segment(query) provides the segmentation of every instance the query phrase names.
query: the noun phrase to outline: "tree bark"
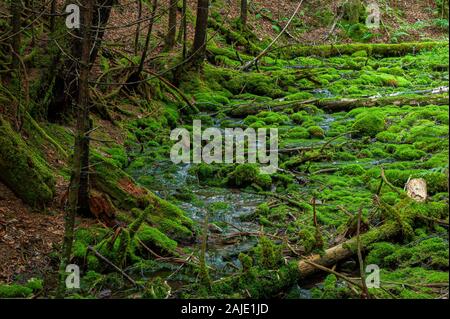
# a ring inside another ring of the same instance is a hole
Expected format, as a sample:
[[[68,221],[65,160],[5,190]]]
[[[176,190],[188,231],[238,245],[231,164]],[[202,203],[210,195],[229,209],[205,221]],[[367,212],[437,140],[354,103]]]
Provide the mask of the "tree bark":
[[[241,13],[240,17],[241,23],[243,28],[245,28],[247,23],[248,9],[248,1],[246,0],[241,0]]]
[[[81,56],[80,49],[82,45],[79,37],[71,37],[69,33],[64,37],[61,35],[55,36],[54,41],[58,41],[59,45],[55,45],[55,55],[53,56],[51,65],[48,73],[44,74],[41,80],[42,85],[40,91],[47,93],[40,98],[50,97],[50,101],[42,101],[48,103],[47,110],[47,118],[51,121],[59,121],[66,115],[71,112],[72,106],[72,102],[78,95],[79,90],[78,83],[77,74],[79,74],[78,66],[71,58],[67,58],[65,54],[63,54],[58,46],[64,46],[66,51],[70,52],[71,56],[76,58]],[[116,0],[94,0],[94,8],[90,24],[97,29],[92,35],[93,39],[93,46],[89,62],[92,63],[96,60],[110,15],[113,6]],[[64,17],[60,22],[59,28],[56,26],[56,33],[61,27],[61,32],[65,32],[66,28],[64,24]],[[62,43],[64,38],[69,38],[66,44]]]
[[[141,21],[140,21],[142,18],[142,0],[137,0],[138,10],[138,21],[136,29],[135,37],[134,50],[135,55],[137,55],[139,51],[139,43],[141,27]]]
[[[22,1],[11,1],[11,13],[12,17],[11,19],[12,31],[13,35],[11,39],[11,44],[13,52],[12,53],[12,69],[18,69],[19,67],[20,61],[19,57],[20,53],[21,39],[21,23],[22,5]]]
[[[168,29],[166,37],[165,49],[170,51],[173,47],[175,43],[176,38],[177,20],[178,0],[170,0],[169,5],[170,5],[169,12]]]
[[[150,43],[151,36],[153,28],[154,21],[155,19],[157,6],[158,4],[157,0],[153,0],[152,4],[151,13],[148,29],[146,37],[146,40],[144,48],[142,52],[140,63],[137,71],[132,77],[133,80],[138,80],[139,76],[144,68],[145,61],[148,51]]]
[[[183,59],[186,59],[187,55],[187,0],[183,0],[183,41]]]
[[[94,6],[94,0],[85,0],[81,9],[82,15],[82,34],[80,64],[79,89],[77,103],[77,117],[75,143],[71,177],[68,198],[68,206],[66,210],[65,221],[65,231],[63,243],[63,252],[60,271],[61,279],[58,294],[60,297],[64,290],[65,269],[71,258],[74,233],[75,215],[80,208],[80,204],[83,205],[80,201],[80,195],[88,194],[88,181],[87,176],[89,167],[86,165],[86,161],[89,157],[89,138],[88,133],[90,125],[89,122],[89,75],[91,67],[91,56],[90,54],[92,46],[92,25]]]
[[[207,28],[208,24],[209,6],[209,0],[198,0],[197,7],[197,14],[195,32],[194,41],[191,54],[191,63],[194,65],[198,65],[202,63],[205,57],[206,49]]]
[[[361,1],[359,0],[350,0],[348,4],[346,10],[348,23],[355,24],[359,23],[360,19],[360,13],[362,6]]]
[[[51,4],[50,13],[51,14],[50,19],[50,30],[52,34],[55,30],[56,8],[57,4],[56,0],[52,0]]]

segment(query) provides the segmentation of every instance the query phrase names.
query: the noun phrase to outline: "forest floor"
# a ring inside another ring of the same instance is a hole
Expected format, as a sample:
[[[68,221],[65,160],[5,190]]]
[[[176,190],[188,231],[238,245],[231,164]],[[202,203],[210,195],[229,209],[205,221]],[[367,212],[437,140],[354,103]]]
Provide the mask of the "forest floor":
[[[83,265],[83,288],[71,297],[96,298],[113,289],[113,297],[202,297],[212,295],[198,283],[202,273],[199,264],[202,224],[208,215],[208,250],[206,258],[215,297],[352,298],[359,298],[359,291],[336,278],[321,276],[307,283],[298,284],[292,277],[292,263],[305,256],[339,244],[355,235],[355,215],[362,208],[364,221],[363,231],[375,228],[387,220],[401,219],[404,238],[378,244],[365,258],[366,264],[378,263],[390,293],[399,298],[439,298],[448,293],[448,235],[445,228],[432,222],[411,222],[405,215],[425,214],[428,218],[448,220],[448,158],[448,104],[425,102],[436,101],[436,95],[420,92],[448,86],[448,47],[398,56],[371,56],[369,51],[357,50],[344,55],[318,56],[269,56],[261,60],[260,70],[244,73],[235,70],[241,63],[224,35],[211,28],[210,33],[214,38],[208,46],[209,57],[202,76],[192,75],[180,83],[180,89],[201,109],[201,114],[178,114],[187,107],[158,81],[151,80],[151,97],[127,93],[118,95],[116,100],[101,101],[107,104],[114,122],[93,116],[95,125],[100,127],[94,134],[93,151],[110,165],[104,175],[120,175],[122,185],[109,194],[116,206],[123,205],[122,190],[134,200],[144,187],[181,208],[192,224],[178,216],[165,222],[154,211],[129,246],[123,267],[134,279],[150,288],[144,293],[137,291],[119,275],[87,253],[87,247],[92,246],[119,263],[123,262],[105,250],[105,237],[111,236],[114,250],[123,239],[105,228],[104,223],[83,219],[77,221],[76,261]],[[57,254],[64,230],[63,199],[67,188],[69,170],[66,162],[49,146],[44,149],[44,155],[58,176],[55,200],[44,212],[36,212],[20,200],[4,185],[0,183],[0,283],[25,282],[32,277],[45,278],[57,270]],[[169,160],[169,130],[182,122],[187,129],[190,119],[200,119],[207,125],[222,128],[228,127],[257,128],[277,127],[280,132],[280,148],[287,151],[281,155],[282,171],[270,178],[259,176],[255,166],[229,165],[173,165]],[[398,1],[398,11],[386,10],[385,28],[367,42],[398,42],[424,40],[448,40],[448,33],[434,24],[436,15],[425,1]],[[317,44],[354,42],[342,27],[328,40],[320,40],[328,31],[333,19],[323,20],[324,16],[333,17],[336,10],[335,1],[323,1],[324,5],[310,4],[290,30],[296,39],[284,39],[285,43]],[[295,2],[259,1],[255,10],[263,9],[264,17],[254,13],[250,15],[250,24],[256,36],[252,41],[259,47],[275,35],[295,7]],[[374,111],[361,107],[330,112],[322,110],[316,102],[331,99],[380,97],[397,94],[405,98],[400,107],[386,103]],[[410,177],[425,178],[429,187],[428,207],[412,204],[387,186],[380,186],[380,166],[384,169],[388,179],[400,192]],[[72,127],[40,123],[51,136],[67,149],[73,147]],[[133,28],[107,33],[107,42],[120,44],[121,53],[131,56]],[[349,276],[358,277],[357,260],[353,258],[338,264],[337,270]],[[117,210],[120,222],[131,222],[140,215],[128,203]],[[113,67],[127,67],[129,62],[117,58],[97,64],[96,71],[100,75]],[[156,39],[151,42],[155,55],[161,53],[162,37],[166,22],[163,18],[156,25]],[[113,10],[112,26],[134,19],[128,12],[135,12],[134,3],[129,11]],[[236,1],[228,1],[233,6],[221,8],[226,23],[238,16]],[[173,62],[170,56],[161,62],[151,62],[147,67],[156,70],[163,64]],[[252,56],[244,51],[240,58],[247,62]],[[388,297],[385,292],[373,291],[377,297]],[[97,91],[106,94],[109,89],[100,86]],[[122,171],[131,176],[136,183],[127,180]],[[285,102],[294,104],[278,110]],[[192,12],[195,1],[189,1]],[[189,34],[194,34],[191,22]]]

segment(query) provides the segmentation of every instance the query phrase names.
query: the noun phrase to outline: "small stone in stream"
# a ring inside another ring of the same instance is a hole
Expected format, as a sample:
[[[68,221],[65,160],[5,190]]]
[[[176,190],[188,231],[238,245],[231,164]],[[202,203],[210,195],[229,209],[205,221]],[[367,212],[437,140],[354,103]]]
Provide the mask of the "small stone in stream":
[[[102,290],[98,295],[98,298],[101,299],[107,299],[111,298],[111,295],[112,293],[110,289],[104,289],[106,290]]]
[[[208,228],[211,233],[223,233],[223,230],[218,226],[214,224],[210,224],[209,223]]]

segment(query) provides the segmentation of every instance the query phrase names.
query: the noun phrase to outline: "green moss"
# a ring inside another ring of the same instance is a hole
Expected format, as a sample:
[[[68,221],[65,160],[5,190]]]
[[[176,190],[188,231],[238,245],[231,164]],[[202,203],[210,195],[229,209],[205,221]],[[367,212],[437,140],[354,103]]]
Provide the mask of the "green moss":
[[[353,54],[355,52],[365,50],[368,55],[379,56],[401,56],[409,53],[416,54],[421,51],[425,51],[436,48],[448,47],[448,42],[422,42],[420,43],[383,44],[360,44],[360,43],[332,45],[304,46],[299,45],[291,48],[290,50],[286,50],[283,54],[286,59],[302,56],[314,56],[327,57],[347,55]]]
[[[24,285],[15,284],[5,285],[0,285],[0,298],[25,298],[29,297],[34,293],[39,291],[43,289],[43,281],[40,279],[32,278]]]
[[[33,291],[32,289],[25,286],[14,284],[10,285],[0,285],[0,298],[24,298],[28,297],[32,295]]]
[[[285,96],[285,99],[289,101],[304,100],[312,99],[313,95],[307,92],[299,92],[297,93],[296,93]]]
[[[329,274],[325,279],[321,288],[317,287],[312,289],[311,292],[312,298],[319,299],[348,299],[349,297],[353,297],[353,293],[347,285],[348,284],[340,282],[334,274]]]
[[[149,247],[155,249],[160,252],[169,253],[173,253],[177,246],[177,242],[169,238],[164,234],[156,228],[145,225],[142,225],[140,230],[136,233],[135,238],[135,246],[138,247],[140,246],[139,241],[141,241]]]
[[[427,154],[426,153],[420,150],[418,150],[413,147],[409,145],[401,145],[396,148],[396,150],[393,155],[396,159],[401,160],[417,160],[425,156]]]
[[[294,127],[287,132],[285,136],[289,139],[306,139],[310,137],[310,133],[307,128],[301,127]]]
[[[194,94],[194,95],[198,109],[202,111],[213,111],[218,110],[221,106],[230,104],[230,103],[229,99],[225,96],[218,93],[208,92],[207,93],[203,92],[202,93],[198,93]]]
[[[121,168],[124,168],[128,163],[128,158],[125,149],[122,147],[119,146],[108,149],[106,152],[110,155],[112,160],[113,160],[115,165]]]
[[[366,171],[361,165],[357,164],[348,164],[350,165],[346,165],[340,168],[339,173],[345,175],[349,175],[358,176],[363,175]]]
[[[254,184],[264,189],[269,189],[272,184],[272,180],[270,175],[264,174],[260,174],[260,170],[257,164],[246,163],[239,165],[231,172],[227,175],[227,181],[228,185],[232,186],[241,187],[243,188]]]
[[[40,206],[52,200],[55,190],[55,178],[43,159],[30,148],[24,141],[19,134],[13,131],[9,123],[0,117],[0,179],[19,197],[27,203],[33,206]]]
[[[381,113],[373,112],[368,111],[357,115],[355,121],[352,126],[352,131],[356,131],[352,135],[359,136],[368,136],[373,137],[377,135],[377,134],[385,129],[385,118]]]
[[[228,180],[229,184],[240,187],[248,186],[255,182],[257,177],[259,173],[259,167],[255,164],[242,164],[237,166],[235,170],[228,175]]]
[[[323,138],[325,137],[325,133],[323,129],[321,127],[317,126],[311,126],[307,128],[307,130],[311,138]]]

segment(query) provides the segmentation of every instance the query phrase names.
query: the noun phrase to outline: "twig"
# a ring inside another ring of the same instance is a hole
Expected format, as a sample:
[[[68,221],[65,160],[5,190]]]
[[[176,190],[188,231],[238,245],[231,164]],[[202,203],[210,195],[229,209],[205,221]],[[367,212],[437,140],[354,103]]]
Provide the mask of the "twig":
[[[337,277],[338,277],[351,284],[356,286],[361,289],[363,289],[362,285],[359,283],[340,273],[336,271],[323,266],[306,259],[303,260],[303,261],[323,271],[333,274]]]
[[[128,280],[134,285],[139,287],[144,288],[143,286],[139,284],[134,280],[127,274],[121,269],[98,252],[91,246],[88,246],[88,250],[92,251],[95,255],[95,256],[99,258],[105,262],[119,272]]]
[[[365,299],[371,299],[366,283],[366,281],[364,269],[364,264],[362,255],[361,250],[360,229],[361,224],[362,212],[362,208],[360,208],[358,213],[357,232],[357,236],[356,234],[357,240],[357,253],[360,271],[360,275],[362,283],[363,292],[362,297]]]

